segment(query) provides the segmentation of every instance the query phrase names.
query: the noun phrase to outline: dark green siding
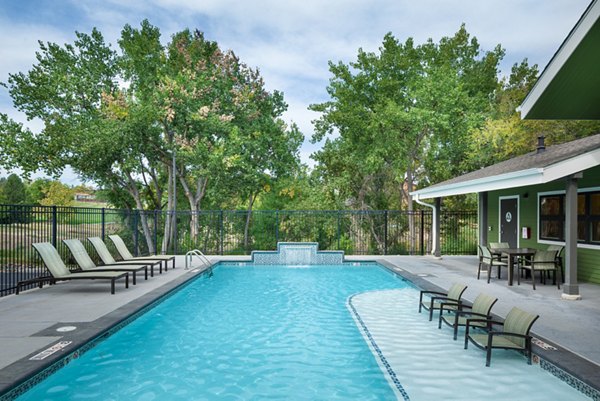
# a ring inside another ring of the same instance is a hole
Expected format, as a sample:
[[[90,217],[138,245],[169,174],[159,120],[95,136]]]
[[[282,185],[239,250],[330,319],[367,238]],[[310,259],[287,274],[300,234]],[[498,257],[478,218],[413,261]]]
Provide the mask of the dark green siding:
[[[547,244],[537,244],[537,197],[539,192],[565,191],[566,185],[566,180],[559,180],[551,183],[529,187],[525,187],[489,192],[488,197],[488,220],[486,228],[492,227],[492,231],[488,230],[488,242],[494,242],[499,241],[499,233],[498,229],[499,219],[499,197],[519,196],[519,217],[520,221],[519,234],[519,246],[524,247],[545,248]],[[585,282],[600,283],[600,247],[596,249],[584,248],[578,248],[578,280]],[[578,182],[579,189],[592,188],[600,188],[600,166],[583,171],[583,177]],[[521,239],[521,227],[531,227],[531,239]]]
[[[600,250],[583,248],[578,248],[578,280],[586,282],[600,283],[600,267],[599,263],[600,257]]]

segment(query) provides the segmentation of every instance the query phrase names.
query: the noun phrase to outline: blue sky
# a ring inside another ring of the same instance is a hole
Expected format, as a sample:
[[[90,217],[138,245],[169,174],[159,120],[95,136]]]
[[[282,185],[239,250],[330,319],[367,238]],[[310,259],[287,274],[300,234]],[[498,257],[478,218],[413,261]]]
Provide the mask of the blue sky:
[[[411,36],[418,43],[451,35],[464,23],[470,34],[477,37],[483,50],[490,50],[499,43],[507,51],[501,69],[507,74],[513,64],[525,58],[543,69],[588,5],[590,0],[335,0],[257,0],[253,1],[231,0],[37,0],[0,0],[0,82],[6,82],[10,73],[27,72],[34,62],[39,40],[60,43],[73,42],[75,30],[88,33],[96,26],[115,49],[122,28],[126,23],[137,27],[145,17],[161,30],[163,43],[168,42],[171,35],[185,28],[202,30],[207,38],[218,42],[222,49],[231,49],[248,65],[259,68],[269,89],[283,91],[290,108],[283,117],[299,125],[307,139],[301,151],[302,160],[310,165],[309,155],[321,146],[307,143],[313,131],[311,121],[319,116],[307,110],[308,105],[328,100],[326,89],[329,80],[328,61],[353,62],[359,48],[376,52],[386,33],[390,32],[402,42]],[[0,86],[0,112],[38,129],[35,122],[26,122],[25,118],[14,110],[6,89]],[[68,171],[61,180],[69,184],[77,184],[77,178]]]

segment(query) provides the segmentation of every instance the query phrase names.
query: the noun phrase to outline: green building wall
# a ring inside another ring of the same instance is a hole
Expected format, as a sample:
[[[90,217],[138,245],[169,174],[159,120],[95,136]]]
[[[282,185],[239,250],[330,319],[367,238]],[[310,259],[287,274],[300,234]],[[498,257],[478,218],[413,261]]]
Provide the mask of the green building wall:
[[[488,242],[499,242],[499,212],[500,198],[518,196],[519,218],[519,246],[545,249],[549,244],[541,244],[537,242],[538,231],[537,210],[538,192],[565,191],[566,187],[566,180],[558,180],[550,183],[528,187],[524,187],[488,192],[488,220],[486,229],[488,229]],[[578,247],[577,257],[578,271],[578,280],[582,282],[588,282],[600,284],[600,246],[596,248],[587,248]],[[600,188],[600,166],[583,171],[583,177],[577,181],[579,189],[592,188]],[[522,227],[530,227],[531,234],[529,239],[522,238],[521,233]]]

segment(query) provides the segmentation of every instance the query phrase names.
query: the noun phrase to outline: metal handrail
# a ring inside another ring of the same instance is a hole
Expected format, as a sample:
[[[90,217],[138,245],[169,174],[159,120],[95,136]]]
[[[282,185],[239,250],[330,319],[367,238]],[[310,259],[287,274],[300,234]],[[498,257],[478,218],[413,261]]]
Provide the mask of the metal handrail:
[[[193,256],[197,257],[201,260],[203,264],[206,264],[210,267],[208,268],[212,267],[212,263],[210,261],[200,250],[196,249],[187,252],[185,256],[185,270],[188,270],[191,265],[192,260]]]

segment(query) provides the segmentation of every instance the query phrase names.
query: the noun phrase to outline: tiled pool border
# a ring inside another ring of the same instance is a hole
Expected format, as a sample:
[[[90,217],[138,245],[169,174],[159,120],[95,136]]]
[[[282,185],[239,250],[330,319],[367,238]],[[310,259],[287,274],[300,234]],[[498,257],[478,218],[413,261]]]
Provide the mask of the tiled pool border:
[[[600,392],[557,366],[550,362],[540,357],[539,363],[541,368],[549,372],[556,377],[561,380],[565,382],[583,394],[589,397],[595,401],[600,401]]]
[[[356,294],[349,297],[347,303],[348,307],[351,311],[356,322],[358,321],[360,330],[363,335],[377,355],[382,364],[385,368],[388,376],[402,397],[404,401],[410,401],[410,397],[400,382],[394,370],[377,344],[366,325],[352,303],[354,297],[360,294]]]
[[[12,384],[0,389],[0,401],[12,401],[73,360],[78,358],[90,349],[145,313],[200,277],[210,274],[212,270],[206,269],[189,277],[181,277],[110,313],[108,319],[121,315],[125,310],[126,316],[115,319],[114,323],[87,340],[79,342],[75,350],[71,351],[66,355],[58,354],[52,357],[48,358],[48,362],[33,372],[25,379],[18,379]],[[570,372],[562,368],[562,361],[542,349],[534,346],[534,357],[539,358],[540,367],[595,401],[600,401],[600,381],[594,386],[578,378],[577,365],[585,364],[598,366],[565,350],[560,350],[560,356],[571,355],[571,366]],[[410,273],[384,260],[371,260],[349,261],[345,260],[343,265],[370,265],[377,264],[418,288],[436,290],[442,290],[424,278]],[[408,395],[397,378],[395,373],[383,355],[364,324],[352,305],[353,312],[370,340],[372,346],[378,354],[395,386],[403,397],[405,401],[409,400]],[[224,264],[232,264],[242,266],[252,265],[252,262],[223,260],[213,266]],[[134,311],[127,314],[127,310]]]

